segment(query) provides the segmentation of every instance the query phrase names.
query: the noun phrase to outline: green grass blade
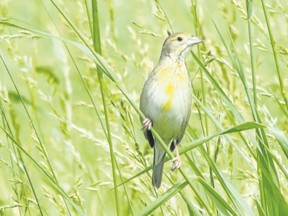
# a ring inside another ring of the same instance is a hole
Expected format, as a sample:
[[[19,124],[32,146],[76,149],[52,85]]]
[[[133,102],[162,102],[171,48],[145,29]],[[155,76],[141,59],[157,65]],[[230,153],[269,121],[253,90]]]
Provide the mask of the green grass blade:
[[[241,124],[215,133],[211,134],[207,136],[194,141],[188,144],[187,144],[181,148],[180,153],[181,154],[185,153],[201,145],[206,142],[207,142],[216,137],[220,135],[223,135],[231,133],[243,131],[250,130],[258,128],[263,128],[264,126],[264,125],[253,122],[248,122]]]
[[[222,197],[219,193],[204,180],[203,179],[199,179],[199,181],[206,190],[208,193],[208,195],[213,201],[217,207],[218,210],[222,212],[222,214],[227,215],[238,215],[231,207]]]
[[[270,132],[274,135],[282,149],[282,150],[288,160],[288,139],[283,133],[283,132],[278,129],[274,128],[269,128]]]
[[[36,204],[39,210],[39,214],[42,215],[43,215],[43,211],[40,204],[38,196],[34,187],[33,182],[28,171],[24,160],[23,159],[21,151],[15,147],[12,141],[12,147],[14,154],[11,154],[11,162],[13,167],[13,157],[15,161],[17,159],[16,165],[17,164],[21,164],[21,167],[17,166],[19,168],[19,172],[24,172],[26,176],[30,187],[34,197],[35,197]],[[7,117],[3,109],[2,102],[0,102],[0,106],[1,114],[3,122],[3,126],[0,126],[3,131],[4,129],[5,133],[9,133],[9,135],[6,134],[8,140],[10,140],[9,136],[10,137],[12,137],[14,141],[15,140],[19,140],[19,138],[15,137],[13,134],[12,129],[9,124],[7,118]],[[20,204],[22,204],[21,200],[21,196],[20,195],[20,200],[17,199],[18,197],[14,200],[16,201]],[[23,194],[21,193],[25,194],[25,188],[18,193]],[[24,203],[24,207],[26,205],[28,206],[29,204],[28,203]],[[15,190],[17,189],[14,189],[14,190],[17,195],[18,191]],[[16,178],[16,174],[14,172],[14,178]],[[22,180],[21,178],[21,182],[24,182],[23,178]],[[18,156],[15,157],[15,155],[18,155]],[[18,159],[17,157],[19,157],[19,159]]]
[[[208,162],[213,172],[216,176],[218,180],[222,186],[228,197],[229,197],[235,208],[238,212],[237,215],[241,214],[248,215],[253,215],[252,210],[244,200],[238,192],[234,187],[228,180],[221,172],[217,167],[215,163],[211,160],[209,156],[203,153],[205,152],[202,146],[200,148],[204,156]]]
[[[280,70],[278,59],[278,55],[276,49],[276,45],[275,41],[270,24],[269,17],[269,16],[267,13],[266,6],[264,0],[261,0],[261,3],[265,19],[266,24],[268,31],[270,42],[273,54],[274,61],[277,73],[279,84],[281,94],[285,102],[286,108],[288,111],[288,100],[286,94],[285,88],[284,87],[282,74]]]
[[[279,181],[276,169],[272,158],[266,148],[269,150],[269,147],[265,131],[261,128],[256,130],[256,141],[258,149],[257,153],[258,169],[260,173],[260,177],[262,175],[263,179],[259,180],[259,184],[262,204],[270,214],[277,214],[279,211],[279,206],[281,202],[281,198],[278,200],[268,198],[277,194],[281,193],[278,187]],[[231,36],[229,41],[232,45],[232,49],[231,48],[224,39],[221,32],[220,32],[215,23],[214,24],[215,28],[216,28],[221,39],[228,53],[229,53],[230,59],[243,84],[250,106],[253,115],[254,121],[261,123],[260,117],[253,101],[248,87],[246,78],[245,73],[243,70],[242,64],[239,59],[238,54],[234,51],[231,50],[235,50],[233,40]]]
[[[22,147],[1,125],[0,127],[1,129],[19,150],[26,156],[45,177],[45,178],[55,190],[59,192],[59,194],[60,194],[65,197],[65,198],[78,213],[80,215],[84,215],[84,213],[82,209],[73,202],[69,196],[58,184],[55,180],[53,176],[52,176],[45,170],[42,167],[35,159],[31,157],[29,153],[24,150],[26,149],[22,148]]]
[[[168,200],[183,189],[187,184],[187,182],[183,182],[185,183],[179,183],[174,185],[162,195],[158,197],[155,201],[152,202],[139,212],[135,215],[140,216],[148,215],[151,213],[156,209],[163,205]]]
[[[118,191],[117,184],[117,178],[116,171],[117,167],[116,163],[117,163],[116,159],[114,155],[114,149],[113,145],[111,132],[110,128],[109,115],[107,105],[107,101],[104,88],[103,75],[103,70],[99,67],[97,67],[98,80],[99,80],[100,85],[100,89],[102,101],[102,104],[104,108],[104,113],[106,125],[107,135],[107,140],[109,145],[110,153],[110,157],[112,168],[112,174],[114,186],[114,192],[116,205],[116,209],[117,215],[120,215],[120,207]],[[98,54],[102,55],[101,46],[101,41],[99,24],[99,20],[98,5],[97,0],[92,0],[92,9],[93,31],[93,36],[92,34],[94,49]]]
[[[239,132],[243,131],[248,130],[259,128],[265,128],[265,125],[254,122],[246,122],[242,124],[241,124],[226,130],[222,132],[221,131],[221,135],[227,134],[230,133]]]

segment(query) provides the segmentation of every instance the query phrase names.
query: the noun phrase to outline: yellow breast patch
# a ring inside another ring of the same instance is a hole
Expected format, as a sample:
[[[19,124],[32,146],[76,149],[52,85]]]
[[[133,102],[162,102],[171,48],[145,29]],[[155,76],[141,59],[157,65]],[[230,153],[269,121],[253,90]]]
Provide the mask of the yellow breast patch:
[[[172,105],[174,94],[174,85],[172,84],[168,84],[165,89],[165,93],[167,97],[167,98],[162,108],[164,112],[165,111],[169,111]]]
[[[165,93],[168,95],[174,95],[174,88],[173,84],[169,84],[166,86]]]

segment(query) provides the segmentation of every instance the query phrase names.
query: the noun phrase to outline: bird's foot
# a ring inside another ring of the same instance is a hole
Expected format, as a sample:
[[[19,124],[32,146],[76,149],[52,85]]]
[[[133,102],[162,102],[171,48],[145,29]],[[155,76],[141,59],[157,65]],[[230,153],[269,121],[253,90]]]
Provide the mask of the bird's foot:
[[[142,123],[142,127],[143,125],[142,129],[145,131],[150,130],[152,126],[152,120],[148,118],[144,119],[144,121]]]
[[[177,146],[175,147],[176,153],[176,155],[174,159],[173,158],[171,162],[172,162],[170,169],[171,171],[175,171],[175,170],[180,168],[181,164],[180,156],[178,150]]]
[[[171,171],[175,171],[176,169],[180,168],[181,164],[180,156],[176,156],[172,161],[172,163],[170,169]]]

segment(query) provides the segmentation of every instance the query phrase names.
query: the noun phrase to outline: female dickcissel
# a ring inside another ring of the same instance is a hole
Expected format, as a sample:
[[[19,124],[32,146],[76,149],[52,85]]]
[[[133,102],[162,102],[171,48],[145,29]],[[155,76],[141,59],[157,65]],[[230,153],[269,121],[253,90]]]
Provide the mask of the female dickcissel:
[[[162,147],[158,140],[154,138],[151,132],[151,128],[152,126],[165,143],[166,145],[170,145],[170,150],[173,151],[176,147],[176,153],[177,155],[173,161],[171,168],[173,170],[179,168],[181,164],[178,152],[177,147],[183,137],[187,125],[190,117],[192,100],[192,93],[191,82],[185,64],[185,57],[193,45],[203,42],[204,41],[188,33],[176,33],[169,36],[165,41],[163,45],[161,55],[158,63],[148,77],[143,88],[140,101],[140,109],[146,117],[142,123],[144,134],[149,142],[150,146],[154,148],[153,172],[152,177],[152,183],[155,187],[159,188],[161,184],[162,175],[166,152]]]

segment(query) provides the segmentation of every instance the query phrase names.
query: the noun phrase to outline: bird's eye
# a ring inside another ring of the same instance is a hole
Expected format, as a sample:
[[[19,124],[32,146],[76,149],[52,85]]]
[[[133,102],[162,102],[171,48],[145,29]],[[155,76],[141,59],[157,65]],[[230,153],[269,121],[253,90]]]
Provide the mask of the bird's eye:
[[[178,38],[177,36],[177,39],[178,41],[182,41],[183,39],[183,38],[179,36]]]

